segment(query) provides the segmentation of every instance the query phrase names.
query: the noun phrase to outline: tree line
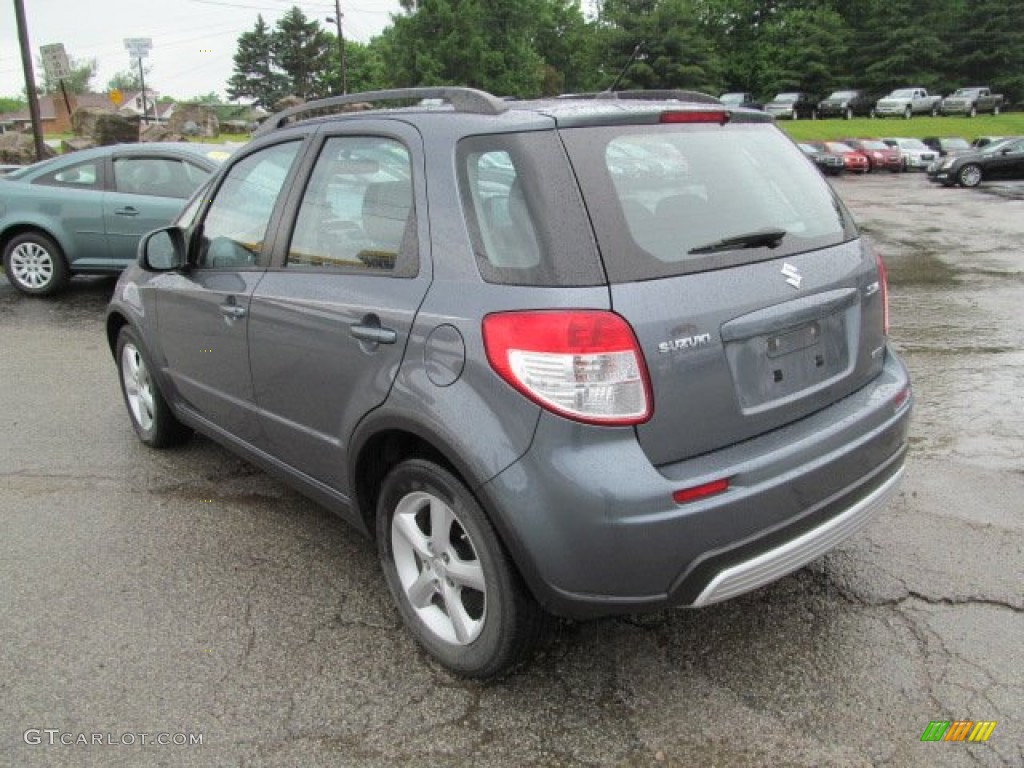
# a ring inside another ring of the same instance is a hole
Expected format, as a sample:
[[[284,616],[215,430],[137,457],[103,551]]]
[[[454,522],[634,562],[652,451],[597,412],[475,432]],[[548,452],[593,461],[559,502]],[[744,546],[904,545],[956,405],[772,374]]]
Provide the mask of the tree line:
[[[1024,29],[1018,0],[595,0],[584,10],[579,0],[401,0],[401,10],[382,33],[365,44],[346,40],[345,51],[348,91],[410,86],[468,85],[500,95],[526,97],[607,89],[640,45],[638,58],[621,79],[618,88],[684,88],[710,92],[749,91],[765,98],[784,90],[804,90],[823,95],[834,89],[856,87],[879,93],[910,84],[945,94],[962,85],[989,85],[1012,101],[1024,99]],[[310,99],[340,93],[340,57],[337,37],[294,6],[271,28],[259,15],[252,30],[240,35],[227,91],[231,99],[247,98],[268,109],[285,94]]]

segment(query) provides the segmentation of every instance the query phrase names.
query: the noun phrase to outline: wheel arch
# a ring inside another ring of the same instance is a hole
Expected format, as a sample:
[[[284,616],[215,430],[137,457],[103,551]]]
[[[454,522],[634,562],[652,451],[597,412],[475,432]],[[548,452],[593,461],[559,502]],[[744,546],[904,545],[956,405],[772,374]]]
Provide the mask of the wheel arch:
[[[445,442],[437,433],[421,423],[395,416],[380,416],[363,422],[357,428],[351,443],[349,475],[354,511],[372,537],[375,535],[375,519],[377,502],[383,481],[392,468],[408,458],[419,457],[435,461],[460,478],[474,495],[483,479],[477,477],[468,464],[458,458],[458,453]],[[494,517],[484,509],[490,519]]]
[[[113,311],[108,314],[105,323],[105,331],[109,347],[112,355],[116,356],[118,338],[122,328],[130,324],[128,320],[120,311]]]
[[[17,222],[9,225],[0,232],[0,252],[4,251],[11,240],[21,234],[36,234],[44,236],[52,240],[60,250],[60,256],[68,267],[71,268],[67,258],[67,248],[61,237],[50,228],[36,222]]]

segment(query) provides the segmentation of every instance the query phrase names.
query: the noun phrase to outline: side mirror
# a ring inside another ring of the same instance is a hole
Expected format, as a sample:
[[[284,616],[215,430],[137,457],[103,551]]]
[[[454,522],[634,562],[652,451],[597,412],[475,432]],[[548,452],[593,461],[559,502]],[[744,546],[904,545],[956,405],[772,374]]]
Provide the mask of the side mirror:
[[[140,242],[139,249],[139,264],[148,271],[161,272],[177,270],[185,266],[186,259],[184,234],[180,228],[175,226],[171,226],[152,231],[144,236]]]

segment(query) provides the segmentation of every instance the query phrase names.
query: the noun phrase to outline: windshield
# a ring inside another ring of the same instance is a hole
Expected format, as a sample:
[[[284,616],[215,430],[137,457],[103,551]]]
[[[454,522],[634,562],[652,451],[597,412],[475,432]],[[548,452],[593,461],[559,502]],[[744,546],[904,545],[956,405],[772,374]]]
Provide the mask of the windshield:
[[[780,93],[775,97],[774,101],[779,102],[795,102],[798,98],[798,93]]]
[[[940,139],[940,143],[944,148],[951,149],[965,149],[970,148],[970,144],[965,139],[959,138],[945,138]]]
[[[979,93],[980,89],[974,88],[962,88],[957,90],[954,94],[954,96],[971,96]]]
[[[901,89],[894,91],[890,94],[889,98],[913,98],[915,91],[912,89]]]
[[[831,94],[830,99],[839,100],[843,100],[855,98],[857,94],[855,91],[837,91]]]
[[[770,124],[672,125],[574,128],[562,131],[573,166],[578,175],[611,281],[624,282],[702,271],[832,246],[856,236],[852,221],[819,172],[779,130]]]
[[[840,142],[826,142],[826,147],[829,151],[837,153],[847,153],[856,151],[850,145]]]
[[[741,93],[726,93],[721,96],[720,101],[726,104],[738,104],[743,102],[745,94]]]
[[[892,148],[881,141],[873,140],[862,140],[858,142],[862,149],[873,150],[887,150]]]
[[[907,139],[897,139],[898,143],[901,148],[910,149],[915,149],[928,150],[930,148],[917,138],[909,138]]]

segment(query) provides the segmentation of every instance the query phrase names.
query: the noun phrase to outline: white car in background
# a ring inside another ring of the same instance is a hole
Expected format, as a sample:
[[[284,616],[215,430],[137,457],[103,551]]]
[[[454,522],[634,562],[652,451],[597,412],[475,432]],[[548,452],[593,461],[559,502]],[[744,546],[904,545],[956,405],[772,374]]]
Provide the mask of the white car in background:
[[[884,143],[900,151],[904,170],[926,170],[931,163],[938,158],[938,153],[916,138],[895,137],[881,138]]]

